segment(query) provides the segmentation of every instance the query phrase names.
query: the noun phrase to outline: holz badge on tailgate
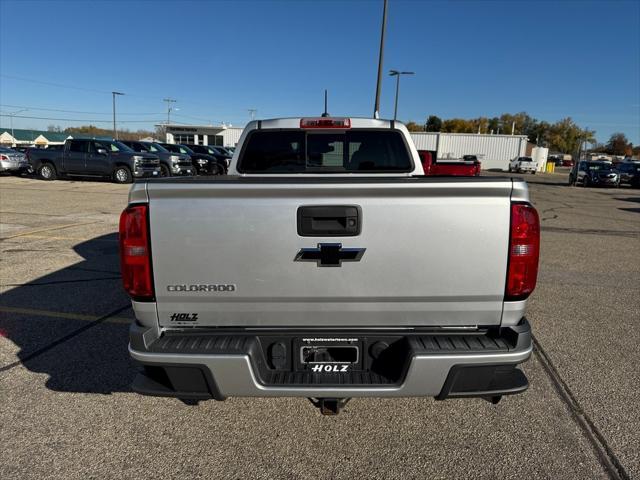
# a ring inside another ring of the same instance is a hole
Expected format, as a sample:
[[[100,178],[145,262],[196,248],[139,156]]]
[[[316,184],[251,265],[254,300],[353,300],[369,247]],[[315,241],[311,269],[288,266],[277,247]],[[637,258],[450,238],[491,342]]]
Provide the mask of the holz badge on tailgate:
[[[346,364],[347,365],[324,365],[315,365],[310,369],[315,373],[344,373],[348,371],[350,365]]]
[[[170,321],[174,321],[183,322],[181,321],[196,322],[198,319],[198,313],[173,313],[170,317]]]

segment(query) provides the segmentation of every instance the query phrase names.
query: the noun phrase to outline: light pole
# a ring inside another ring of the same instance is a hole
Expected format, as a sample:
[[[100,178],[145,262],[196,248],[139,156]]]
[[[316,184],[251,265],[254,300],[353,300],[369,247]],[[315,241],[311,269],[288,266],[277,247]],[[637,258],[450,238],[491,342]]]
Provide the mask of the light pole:
[[[379,59],[377,79],[377,83],[375,100],[374,109],[374,118],[379,118],[380,102],[382,79],[383,57],[385,34],[386,27],[387,9],[387,0],[384,0],[383,11],[383,17],[382,22],[380,44],[379,55]]]
[[[117,136],[116,121],[116,100],[115,102],[116,95],[124,95],[124,93],[119,92],[115,91],[112,91],[112,95],[113,115],[113,135],[115,140],[119,139],[118,138]]]
[[[392,76],[396,76],[396,88],[395,101],[394,116],[394,120],[398,119],[397,118],[398,101],[399,93],[399,89],[400,79],[401,75],[414,75],[416,72],[404,71],[390,70],[389,75]]]
[[[16,144],[14,136],[13,123],[13,118],[16,114],[27,111],[29,109],[22,109],[8,114],[10,119],[10,123],[11,135],[13,144]]]

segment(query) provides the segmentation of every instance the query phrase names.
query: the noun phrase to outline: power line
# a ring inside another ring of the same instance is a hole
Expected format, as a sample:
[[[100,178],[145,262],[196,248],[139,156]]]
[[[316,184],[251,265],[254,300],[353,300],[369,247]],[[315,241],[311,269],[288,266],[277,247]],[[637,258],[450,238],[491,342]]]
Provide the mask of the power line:
[[[71,89],[76,90],[89,92],[102,94],[106,94],[111,95],[111,91],[95,89],[77,86],[73,85],[50,82],[18,76],[4,74],[0,74],[0,77],[33,83],[61,88]],[[158,100],[161,98],[159,97],[137,94],[128,94],[128,96],[134,97],[151,99]]]
[[[31,116],[17,115],[13,115],[0,113],[0,117],[9,117],[29,119],[46,120],[62,121],[73,122],[79,122],[102,123],[111,123],[111,120],[91,119],[78,119],[64,118],[42,117]],[[124,120],[119,123],[161,123],[158,121],[150,119],[146,120]]]
[[[14,75],[0,74],[0,77],[34,83],[44,85],[77,90],[109,95],[111,95],[111,90],[104,90],[94,89],[72,85],[50,82]],[[138,98],[143,98],[155,100],[162,100],[161,96],[153,96],[134,93],[128,93],[126,96]],[[180,100],[181,104],[193,105],[199,107],[203,106],[201,101],[186,101]]]
[[[111,94],[111,92],[88,88],[68,85],[61,84],[22,77],[12,75],[0,74],[1,77],[23,81],[40,84],[58,87],[78,90],[91,92],[105,94]]]
[[[206,122],[207,122],[207,124],[211,123],[213,121],[211,119],[206,119],[201,117],[197,117],[181,114],[174,114],[175,117],[185,118],[195,120]],[[223,123],[220,121],[214,121],[216,123]]]
[[[68,110],[47,108],[30,106],[18,105],[0,104],[0,106],[4,107],[13,108],[26,108],[30,110],[39,111],[48,111],[66,113],[95,114],[98,115],[111,115],[111,113],[107,112],[84,111]],[[162,115],[164,112],[133,113],[129,113],[119,112],[118,115]]]

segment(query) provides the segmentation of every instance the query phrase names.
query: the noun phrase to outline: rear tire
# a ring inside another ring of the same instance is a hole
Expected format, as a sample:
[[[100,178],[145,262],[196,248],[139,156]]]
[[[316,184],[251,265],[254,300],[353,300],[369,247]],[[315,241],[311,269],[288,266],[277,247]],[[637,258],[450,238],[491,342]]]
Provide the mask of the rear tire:
[[[131,172],[129,168],[125,166],[117,166],[113,173],[112,178],[115,183],[124,184],[132,183],[133,179]]]
[[[55,168],[52,164],[48,163],[43,163],[38,170],[38,175],[42,180],[49,181],[57,179],[57,173]]]

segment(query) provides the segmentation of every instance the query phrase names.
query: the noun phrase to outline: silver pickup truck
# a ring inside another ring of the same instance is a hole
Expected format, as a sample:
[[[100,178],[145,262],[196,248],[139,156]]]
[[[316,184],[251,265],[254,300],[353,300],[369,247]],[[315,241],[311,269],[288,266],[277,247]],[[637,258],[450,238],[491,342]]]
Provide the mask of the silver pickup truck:
[[[235,396],[306,396],[326,414],[337,413],[350,397],[480,397],[496,403],[502,395],[523,392],[529,383],[517,365],[529,359],[532,349],[530,326],[524,316],[527,299],[536,284],[539,250],[539,221],[524,182],[507,178],[473,177],[424,177],[417,150],[403,124],[385,120],[322,117],[253,121],[245,128],[226,177],[152,179],[133,186],[119,225],[123,283],[132,300],[136,318],[130,332],[129,354],[143,366],[132,387],[141,394],[176,397],[188,401]]]

